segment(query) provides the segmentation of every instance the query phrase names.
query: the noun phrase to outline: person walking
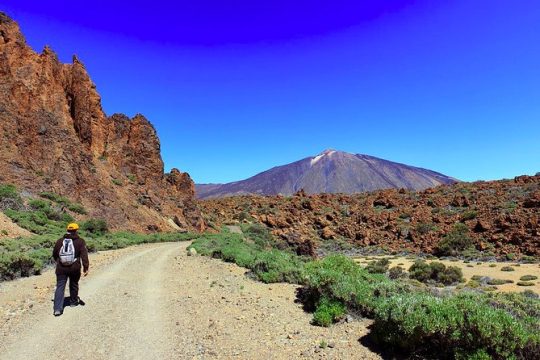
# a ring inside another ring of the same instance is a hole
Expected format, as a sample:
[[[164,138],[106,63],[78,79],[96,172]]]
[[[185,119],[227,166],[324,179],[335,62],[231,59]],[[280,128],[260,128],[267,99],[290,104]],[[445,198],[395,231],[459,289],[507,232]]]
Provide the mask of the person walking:
[[[54,316],[58,316],[62,315],[64,306],[64,296],[66,284],[69,278],[70,305],[75,306],[79,304],[80,300],[78,296],[79,288],[79,282],[81,275],[81,261],[83,270],[84,276],[88,276],[89,266],[88,253],[85,241],[79,237],[78,232],[79,227],[77,223],[72,223],[67,226],[67,232],[62,238],[58,239],[53,250],[53,257],[56,262],[56,272],[57,284],[54,299],[54,307],[53,311]]]

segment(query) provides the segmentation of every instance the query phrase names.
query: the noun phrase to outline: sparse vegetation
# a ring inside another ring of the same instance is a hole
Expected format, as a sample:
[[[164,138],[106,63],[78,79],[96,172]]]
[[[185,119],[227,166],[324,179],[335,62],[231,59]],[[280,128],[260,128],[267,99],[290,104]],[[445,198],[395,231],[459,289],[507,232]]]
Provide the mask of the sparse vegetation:
[[[195,240],[191,246],[200,254],[222,259],[226,261],[232,262],[252,270],[251,274],[256,278],[266,283],[282,282],[301,283],[304,275],[304,259],[290,252],[277,250],[276,249],[266,250],[260,245],[255,242],[246,242],[241,234],[224,233],[212,235],[207,234]]]
[[[469,230],[466,225],[461,223],[457,223],[451,232],[444,236],[443,240],[438,244],[436,251],[437,255],[444,256],[456,256],[460,254],[465,250],[473,246],[473,242],[469,234]]]
[[[13,202],[9,203],[9,207],[3,212],[17,224],[37,235],[28,238],[6,239],[0,239],[0,280],[12,279],[18,277],[39,274],[44,267],[51,262],[52,249],[56,240],[64,234],[66,224],[75,220],[66,210],[81,214],[87,213],[80,204],[74,203],[68,199],[52,192],[43,192],[39,194],[39,198],[27,198],[25,204],[14,186],[8,185],[0,185],[0,199],[5,198],[16,199],[17,205],[13,208]],[[143,243],[188,240],[192,239],[196,236],[192,234],[183,234],[167,233],[147,235],[124,232],[116,233],[108,233],[106,221],[98,219],[91,219],[81,223],[81,236],[86,240],[89,251],[116,249]]]
[[[477,211],[473,210],[468,210],[461,214],[460,219],[463,222],[471,220],[476,219],[477,215]]]
[[[513,267],[509,266],[504,266],[499,270],[506,272],[515,271],[515,269]]]
[[[42,198],[47,199],[61,206],[66,208],[75,213],[83,215],[88,214],[84,208],[81,204],[75,203],[71,201],[65,197],[59,195],[51,192],[43,192],[38,195]]]
[[[63,233],[63,228],[56,235],[51,234],[35,236],[27,238],[9,239],[4,239],[0,240],[0,280],[8,280],[16,278],[39,274],[43,268],[51,262],[52,249],[56,241]],[[125,232],[115,233],[109,233],[102,236],[95,236],[82,230],[81,235],[86,241],[89,251],[118,249],[137,244],[191,240],[198,235],[192,234],[166,233],[145,235]]]
[[[538,278],[537,276],[531,275],[525,275],[519,278],[521,279],[519,280],[524,281],[530,281],[537,280]]]
[[[433,231],[437,231],[437,227],[432,223],[419,223],[416,227],[416,231],[421,234],[423,235],[428,234],[428,233]]]

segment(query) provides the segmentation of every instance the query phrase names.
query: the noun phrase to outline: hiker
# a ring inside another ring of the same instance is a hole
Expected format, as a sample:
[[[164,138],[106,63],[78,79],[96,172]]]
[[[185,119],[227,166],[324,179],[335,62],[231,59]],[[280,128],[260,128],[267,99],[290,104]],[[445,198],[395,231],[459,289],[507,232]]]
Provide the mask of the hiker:
[[[70,306],[76,306],[80,303],[83,304],[78,297],[79,286],[79,282],[81,275],[81,259],[84,276],[87,276],[89,268],[88,252],[85,241],[79,237],[77,232],[79,228],[77,223],[72,223],[67,226],[67,232],[62,238],[58,239],[53,250],[53,257],[57,264],[56,269],[57,285],[54,298],[54,316],[58,316],[62,315],[64,306],[64,292],[67,281],[69,278],[70,302]]]

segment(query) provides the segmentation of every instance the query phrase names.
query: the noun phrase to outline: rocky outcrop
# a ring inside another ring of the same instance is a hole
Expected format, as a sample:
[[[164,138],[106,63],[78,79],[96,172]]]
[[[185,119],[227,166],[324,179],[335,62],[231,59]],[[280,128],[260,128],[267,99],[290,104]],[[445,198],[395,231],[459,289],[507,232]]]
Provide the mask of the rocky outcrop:
[[[194,201],[194,185],[189,176],[175,169],[166,175],[160,153],[160,141],[154,128],[144,116],[138,115],[132,118],[119,114],[107,117],[102,110],[100,97],[83,64],[74,56],[71,64],[60,63],[55,53],[48,46],[38,55],[28,46],[16,23],[4,14],[0,14],[0,135],[0,182],[12,183],[29,192],[52,191],[81,203],[89,210],[90,216],[105,218],[113,229],[148,231],[180,229],[191,230],[203,230],[204,223]]]
[[[456,228],[465,226],[468,231],[460,236],[467,236],[477,250],[501,256],[507,254],[540,256],[540,176],[521,176],[511,180],[455,184],[436,187],[419,192],[391,189],[353,195],[325,194],[309,195],[302,191],[290,197],[241,196],[200,201],[200,206],[211,225],[217,229],[223,224],[238,222],[253,222],[265,225],[283,243],[296,248],[298,252],[323,246],[330,247],[345,243],[360,248],[373,246],[399,252],[405,250],[412,252],[435,253],[439,242]]]
[[[326,150],[319,155],[307,158],[285,165],[276,167],[256,175],[248,179],[226,184],[197,184],[197,196],[202,199],[251,194],[264,195],[291,195],[300,190],[304,190],[307,194],[330,193],[342,193],[349,194],[382,189],[396,189],[403,188],[411,190],[421,190],[439,185],[455,183],[455,179],[433,171],[397,163],[362,154],[352,154],[340,151]]]

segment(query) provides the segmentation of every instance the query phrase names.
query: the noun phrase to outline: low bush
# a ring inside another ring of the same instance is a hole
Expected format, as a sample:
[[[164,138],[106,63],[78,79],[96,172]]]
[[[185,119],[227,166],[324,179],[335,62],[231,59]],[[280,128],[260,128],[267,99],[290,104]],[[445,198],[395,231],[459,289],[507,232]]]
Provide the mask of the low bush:
[[[4,211],[8,209],[17,210],[23,210],[24,206],[23,202],[18,192],[16,187],[14,185],[6,184],[0,184],[0,210]]]
[[[469,234],[469,229],[465,224],[459,223],[455,224],[451,232],[444,236],[437,246],[435,251],[436,255],[443,256],[456,256],[461,254],[465,250],[473,246],[473,241]]]
[[[487,281],[488,286],[489,285],[502,285],[510,283],[511,283],[515,282],[511,280],[499,279],[491,279]]]
[[[295,255],[291,253],[277,250],[272,250],[268,251],[262,251],[257,253],[252,269],[253,273],[263,282],[268,283],[285,282],[299,284],[303,282],[304,274],[303,267],[304,263]]]
[[[223,233],[214,235],[206,235],[195,240],[191,246],[200,254],[220,258],[226,261],[232,262],[252,270],[251,274],[256,278],[267,283],[281,282],[300,283],[303,281],[304,259],[289,252],[272,249],[273,250],[266,250],[257,244],[246,242],[241,234]]]
[[[336,300],[332,300],[323,296],[320,300],[313,315],[313,323],[320,326],[327,327],[336,322],[340,320],[346,313],[346,306],[342,303]]]
[[[501,271],[509,272],[514,271],[516,270],[512,267],[510,266],[505,266],[501,268]]]
[[[378,342],[391,345],[394,349],[408,353],[429,353],[435,349],[437,358],[467,358],[481,354],[486,358],[505,359],[518,357],[522,354],[537,350],[540,345],[540,336],[519,322],[508,312],[490,306],[485,295],[471,294],[461,294],[449,297],[440,298],[425,294],[412,293],[389,298],[379,304],[375,311],[373,330],[373,336]]]
[[[87,214],[86,210],[81,204],[75,203],[71,201],[67,198],[52,192],[42,192],[38,195],[42,198],[47,199],[66,208],[75,213],[84,215]]]
[[[94,235],[102,235],[108,232],[108,226],[105,220],[101,219],[89,219],[81,224],[80,229]]]
[[[437,227],[432,223],[418,223],[415,229],[418,233],[423,234],[428,234],[428,233],[433,231],[437,231]]]
[[[259,246],[263,248],[269,249],[276,243],[272,235],[267,227],[261,224],[242,224],[241,227],[244,234],[248,240],[252,241]]]
[[[57,213],[52,210],[46,212],[42,210],[36,211],[20,211],[8,209],[3,213],[19,226],[36,234],[53,234],[65,231],[64,230],[65,223],[70,221],[73,219],[67,214]]]
[[[447,285],[451,285],[463,281],[463,276],[460,268],[453,266],[446,267],[443,263],[437,262],[433,262],[429,264],[422,260],[418,260],[409,268],[409,274],[410,278],[415,279],[421,282]]]
[[[463,222],[471,220],[476,219],[477,215],[477,211],[473,210],[468,210],[463,213],[462,213],[459,220]]]
[[[386,258],[382,258],[371,262],[366,266],[366,270],[370,273],[375,274],[385,274],[388,270],[390,265],[390,261]]]
[[[530,281],[537,280],[538,278],[537,276],[531,275],[525,275],[519,278],[521,279],[519,280],[524,281]]]
[[[389,278],[394,280],[407,277],[407,274],[401,266],[396,266],[389,269],[388,274]]]
[[[533,282],[523,281],[518,281],[517,284],[519,286],[534,286],[534,283]]]

